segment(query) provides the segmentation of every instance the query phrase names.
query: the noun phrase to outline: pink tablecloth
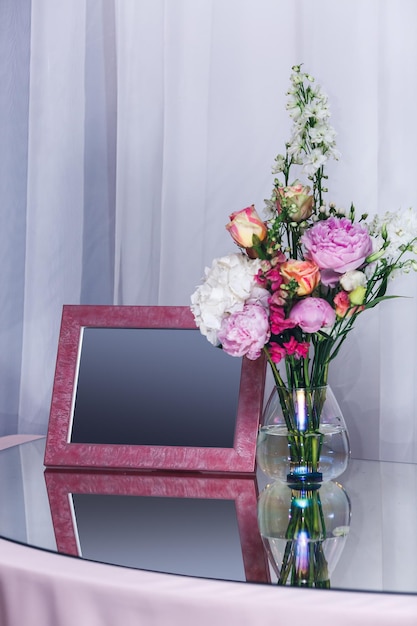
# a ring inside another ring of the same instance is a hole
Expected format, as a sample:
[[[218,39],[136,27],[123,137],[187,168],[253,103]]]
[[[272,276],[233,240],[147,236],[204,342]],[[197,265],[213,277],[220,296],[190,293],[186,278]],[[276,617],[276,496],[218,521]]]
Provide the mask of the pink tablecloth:
[[[415,626],[417,622],[417,596],[373,593],[360,593],[286,588],[198,579],[133,570],[83,561],[0,540],[0,622],[1,626],[126,626],[160,626],[210,626],[214,624],[232,626],[276,626],[280,624],[295,626],[362,626]]]
[[[31,441],[42,437],[42,435],[20,434],[15,434],[11,435],[0,437],[0,450],[1,450]]]

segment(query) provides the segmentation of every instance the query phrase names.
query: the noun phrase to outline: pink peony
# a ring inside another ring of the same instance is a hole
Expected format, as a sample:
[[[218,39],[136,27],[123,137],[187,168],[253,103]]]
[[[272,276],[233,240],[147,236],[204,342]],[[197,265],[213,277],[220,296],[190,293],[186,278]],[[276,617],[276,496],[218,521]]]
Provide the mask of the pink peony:
[[[290,319],[306,333],[313,333],[324,327],[328,327],[334,324],[336,317],[335,311],[327,301],[321,298],[307,297],[294,305],[290,312]]]
[[[362,265],[367,257],[372,251],[372,241],[365,226],[357,223],[352,223],[348,218],[340,218],[333,217],[317,222],[314,226],[307,230],[300,239],[306,250],[306,258],[315,262],[320,269],[327,270],[332,270],[338,274],[343,274],[348,271],[356,269]]]
[[[220,331],[218,333],[218,338],[224,351],[232,356],[241,357],[245,355],[252,360],[257,359],[260,355],[263,347],[268,341],[270,336],[268,314],[264,307],[254,304],[245,306],[242,311],[237,312],[230,315],[223,320]]]

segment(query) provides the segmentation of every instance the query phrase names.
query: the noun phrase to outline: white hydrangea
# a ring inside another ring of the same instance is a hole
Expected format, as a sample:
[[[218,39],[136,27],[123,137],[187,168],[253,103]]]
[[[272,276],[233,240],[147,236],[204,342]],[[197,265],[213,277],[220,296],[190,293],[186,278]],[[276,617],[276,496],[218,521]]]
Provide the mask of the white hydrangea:
[[[247,302],[265,304],[265,298],[270,294],[265,290],[260,288],[255,279],[261,264],[260,259],[251,259],[240,253],[235,253],[214,260],[211,267],[205,269],[205,280],[191,296],[191,308],[197,325],[203,335],[207,337],[208,341],[214,345],[219,345],[217,334],[224,318],[234,312],[241,311]]]

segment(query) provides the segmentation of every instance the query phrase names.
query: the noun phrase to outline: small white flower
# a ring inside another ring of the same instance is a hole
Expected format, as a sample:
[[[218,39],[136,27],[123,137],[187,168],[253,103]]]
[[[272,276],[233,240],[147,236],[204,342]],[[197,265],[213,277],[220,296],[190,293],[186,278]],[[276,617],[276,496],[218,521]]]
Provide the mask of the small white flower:
[[[382,234],[385,229],[388,244],[385,250],[384,257],[392,261],[396,259],[400,254],[402,246],[409,246],[417,236],[417,213],[410,208],[406,210],[395,212],[388,212],[381,216],[375,216],[370,225],[370,232],[380,249],[383,242]]]
[[[364,273],[358,270],[352,270],[345,273],[340,279],[340,284],[345,291],[350,292],[359,287],[365,287],[367,283],[366,277]]]
[[[302,112],[300,105],[300,103],[295,99],[291,99],[286,103],[286,108],[289,112],[290,117],[295,120],[296,120],[301,116]]]
[[[311,92],[313,96],[313,98],[317,99],[318,101],[327,102],[328,98],[327,96],[323,91],[321,86],[315,83],[314,87],[311,88]]]
[[[310,138],[313,143],[319,144],[323,143],[329,145],[330,145],[335,141],[336,133],[333,128],[326,124],[322,123],[315,126],[309,129],[308,133]]]
[[[265,199],[264,202],[265,202],[264,213],[265,217],[267,221],[274,219],[276,217],[277,211],[276,200],[274,199],[269,200]]]
[[[337,161],[340,160],[341,156],[341,154],[338,150],[331,146],[327,153],[329,157],[331,157]]]
[[[272,173],[275,174],[283,172],[285,168],[285,157],[282,155],[278,155],[275,160],[275,164],[272,168]]]
[[[311,118],[315,118],[318,120],[325,120],[330,116],[330,112],[326,102],[324,101],[318,101],[310,103],[306,106],[303,113],[305,117]]]
[[[292,84],[297,86],[303,82],[302,76],[299,75],[301,74],[293,73],[290,78]]]
[[[301,137],[299,136],[295,136],[289,145],[287,149],[288,154],[291,156],[299,156],[303,148],[303,142]]]
[[[308,176],[312,176],[320,167],[326,163],[327,159],[326,155],[318,148],[312,150],[305,161],[303,169],[303,173]]]

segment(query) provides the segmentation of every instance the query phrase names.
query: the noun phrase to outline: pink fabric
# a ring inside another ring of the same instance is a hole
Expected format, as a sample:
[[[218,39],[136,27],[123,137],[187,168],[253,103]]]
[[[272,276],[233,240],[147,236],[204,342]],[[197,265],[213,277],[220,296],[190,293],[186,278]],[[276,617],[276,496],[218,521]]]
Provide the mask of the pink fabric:
[[[11,435],[0,437],[0,450],[17,445],[30,441],[43,437],[43,435],[19,434],[15,434]]]
[[[141,624],[180,626],[210,626],[214,625],[241,626],[289,624],[293,626],[334,626],[414,626],[417,622],[417,596],[406,595],[281,588],[264,585],[213,581],[139,571],[83,561],[33,549],[0,539],[0,626],[20,626],[27,623],[33,626],[137,626]]]

